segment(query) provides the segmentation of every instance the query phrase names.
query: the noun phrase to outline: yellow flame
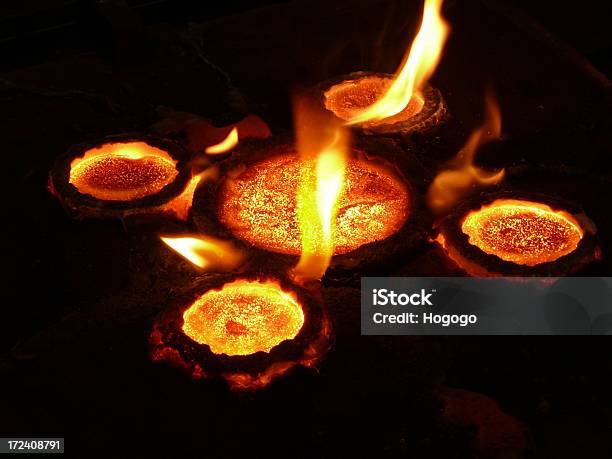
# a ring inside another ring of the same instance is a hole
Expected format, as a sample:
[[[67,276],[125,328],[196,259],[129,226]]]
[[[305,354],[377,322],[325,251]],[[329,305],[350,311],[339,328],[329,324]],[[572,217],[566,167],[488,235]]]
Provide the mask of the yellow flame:
[[[300,259],[292,274],[301,281],[307,281],[319,279],[323,276],[331,260],[334,250],[334,234],[339,200],[344,189],[347,160],[348,137],[341,126],[336,125],[302,101],[296,108],[297,144],[301,162],[300,180],[297,192],[297,214],[302,242],[302,251]]]
[[[449,32],[450,28],[441,15],[442,0],[425,0],[423,16],[420,28],[391,85],[385,94],[376,102],[351,119],[348,124],[353,124],[381,120],[396,115],[406,108],[413,96],[419,96],[420,91],[427,82],[435,70],[441,57],[443,47]]]
[[[244,253],[229,242],[207,236],[201,235],[197,237],[160,237],[163,242],[197,267],[209,270],[226,271],[234,269],[240,266],[244,258]]]
[[[457,202],[464,197],[477,185],[493,185],[503,179],[505,173],[504,169],[494,172],[486,171],[474,165],[474,158],[477,151],[481,146],[500,137],[501,133],[501,116],[499,107],[493,95],[489,94],[486,98],[486,119],[480,127],[473,131],[465,145],[454,159],[449,163],[450,167],[437,175],[429,188],[427,197],[430,208],[435,212],[439,214],[446,212]]]
[[[239,138],[238,133],[237,127],[233,127],[231,131],[226,138],[217,144],[210,146],[205,149],[205,153],[212,155],[224,153],[230,150],[235,147],[238,143]]]

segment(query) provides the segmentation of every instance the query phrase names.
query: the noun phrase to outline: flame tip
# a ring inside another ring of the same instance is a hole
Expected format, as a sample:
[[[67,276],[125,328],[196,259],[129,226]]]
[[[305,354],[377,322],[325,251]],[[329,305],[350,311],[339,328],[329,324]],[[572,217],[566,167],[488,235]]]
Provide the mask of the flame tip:
[[[211,155],[226,153],[232,149],[238,144],[239,138],[238,127],[234,126],[226,137],[220,142],[214,145],[209,146],[205,149],[205,153]]]
[[[291,273],[291,277],[302,282],[320,279],[324,274],[331,260],[334,250],[334,234],[338,203],[345,186],[345,176],[348,159],[348,131],[339,123],[330,123],[325,112],[321,112],[310,106],[307,100],[297,97],[295,108],[295,118],[297,129],[297,149],[302,160],[299,183],[297,191],[297,211],[302,243],[302,253],[298,263]]]

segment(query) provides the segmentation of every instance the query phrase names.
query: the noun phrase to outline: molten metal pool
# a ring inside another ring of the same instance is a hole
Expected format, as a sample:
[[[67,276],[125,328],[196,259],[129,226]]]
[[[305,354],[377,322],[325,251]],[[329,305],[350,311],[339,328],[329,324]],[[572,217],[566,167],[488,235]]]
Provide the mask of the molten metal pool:
[[[128,142],[126,143],[109,143],[86,151],[83,156],[72,161],[70,168],[70,183],[74,185],[80,193],[88,194],[99,200],[124,201],[134,200],[157,193],[174,180],[178,174],[176,163],[168,153],[158,148],[151,146],[144,142]]]
[[[567,212],[554,210],[545,204],[528,201],[504,199],[498,199],[490,204],[468,214],[461,225],[461,229],[469,237],[469,243],[476,246],[487,253],[517,264],[531,266],[553,261],[574,251],[582,239],[584,232],[578,222]]]
[[[295,338],[304,323],[304,313],[295,296],[282,290],[276,283],[240,280],[225,285],[219,290],[208,291],[198,298],[183,314],[184,323],[182,329],[185,334],[198,343],[208,345],[213,353],[231,355],[248,355],[261,351],[268,352],[275,346],[285,340]]]
[[[288,154],[273,157],[257,163],[225,182],[220,190],[217,214],[221,223],[237,237],[255,246],[274,252],[296,255],[300,254],[302,249],[301,235],[296,212],[296,191],[299,185],[300,171],[303,165],[296,155]],[[339,201],[334,238],[335,254],[344,254],[369,243],[385,239],[400,229],[408,217],[410,204],[409,191],[403,182],[391,173],[366,160],[350,159],[347,166],[345,187]]]

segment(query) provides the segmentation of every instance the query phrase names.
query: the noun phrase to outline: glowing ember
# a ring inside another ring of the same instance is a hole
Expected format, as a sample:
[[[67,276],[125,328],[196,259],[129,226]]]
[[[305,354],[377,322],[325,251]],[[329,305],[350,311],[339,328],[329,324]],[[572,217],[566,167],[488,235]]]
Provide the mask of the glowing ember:
[[[376,97],[375,102],[362,111],[350,118],[349,124],[358,124],[373,120],[380,120],[394,116],[407,109],[414,95],[419,93],[433,73],[439,61],[444,43],[448,34],[449,27],[441,16],[442,0],[425,0],[423,16],[420,28],[400,68],[397,72],[395,78],[382,97]]]
[[[553,261],[574,251],[580,242],[584,233],[580,225],[569,213],[554,210],[546,205],[529,201],[498,199],[492,203],[468,214],[462,224],[462,230],[469,238],[469,242],[489,254],[493,254],[504,260],[523,265],[532,266]]]
[[[222,186],[217,213],[220,220],[235,236],[251,244],[271,251],[296,255],[301,253],[302,244],[296,210],[296,191],[299,186],[301,162],[296,155],[281,155],[259,162],[232,179],[226,180]],[[408,217],[409,207],[409,192],[399,179],[388,172],[365,161],[349,158],[345,174],[345,186],[339,201],[334,236],[334,254],[347,253],[365,244],[385,239],[400,229]]]
[[[208,345],[213,353],[230,355],[248,355],[261,351],[268,352],[283,341],[294,338],[299,332],[304,322],[304,313],[295,296],[282,290],[279,285],[271,282],[260,282],[240,280],[225,285],[219,290],[208,291],[198,298],[183,314],[184,323],[182,328],[185,334],[198,343]]]
[[[238,136],[238,129],[234,126],[227,137],[220,142],[214,145],[210,146],[205,149],[205,153],[212,155],[219,154],[227,152],[233,148],[238,144],[239,137]]]
[[[100,200],[119,201],[129,201],[158,193],[175,179],[178,174],[176,163],[169,154],[144,142],[128,142],[124,143],[110,143],[86,151],[83,156],[72,161],[69,180],[81,194],[88,194]]]
[[[392,84],[392,77],[388,77],[373,75],[369,75],[357,79],[344,81],[333,86],[326,91],[324,95],[326,108],[343,120],[348,121],[355,118],[360,113],[380,99]],[[414,95],[403,110],[396,114],[380,120],[369,120],[361,123],[365,126],[374,126],[385,123],[391,124],[408,120],[420,112],[424,105],[424,99],[419,95]]]

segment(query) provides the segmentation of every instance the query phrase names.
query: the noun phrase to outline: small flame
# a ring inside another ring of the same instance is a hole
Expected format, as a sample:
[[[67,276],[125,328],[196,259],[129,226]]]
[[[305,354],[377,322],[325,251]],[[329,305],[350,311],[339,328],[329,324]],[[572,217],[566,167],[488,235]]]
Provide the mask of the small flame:
[[[302,166],[297,194],[297,214],[302,242],[302,253],[300,259],[293,272],[294,278],[304,281],[320,279],[325,273],[334,252],[334,234],[339,200],[344,189],[347,160],[348,139],[345,130],[339,125],[335,124],[313,108],[308,106],[305,100],[298,101],[296,108],[297,146]]]
[[[201,235],[197,237],[160,237],[163,242],[197,267],[208,270],[228,271],[239,267],[244,259],[244,253],[229,242],[206,236]]]
[[[420,28],[400,68],[396,73],[394,80],[384,96],[349,121],[349,124],[355,124],[371,121],[378,121],[396,115],[405,109],[413,97],[419,96],[420,91],[427,82],[435,70],[441,57],[443,47],[449,32],[450,28],[441,15],[442,0],[425,0],[423,16]]]
[[[501,114],[496,100],[492,94],[488,94],[486,98],[486,118],[482,125],[473,132],[464,146],[457,155],[450,163],[450,168],[439,173],[435,178],[428,191],[428,204],[434,212],[441,214],[449,210],[454,204],[465,196],[477,185],[494,185],[503,179],[505,173],[504,169],[494,172],[489,172],[475,166],[474,159],[477,150],[483,145],[500,137],[501,133]]]
[[[174,213],[176,217],[182,220],[187,220],[192,206],[193,197],[196,189],[199,183],[206,180],[215,180],[218,178],[219,170],[217,167],[213,166],[196,175],[191,178],[182,193],[168,203],[162,206],[163,211],[170,211]]]
[[[205,149],[205,153],[213,155],[224,153],[230,150],[235,147],[238,143],[239,138],[238,133],[237,127],[233,127],[232,129],[225,139],[218,143],[214,145],[210,146]]]

